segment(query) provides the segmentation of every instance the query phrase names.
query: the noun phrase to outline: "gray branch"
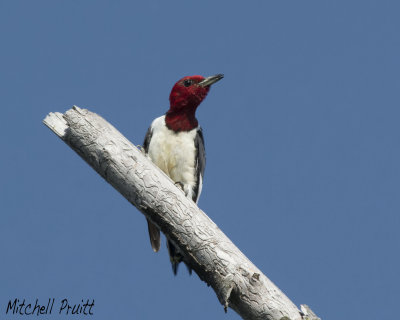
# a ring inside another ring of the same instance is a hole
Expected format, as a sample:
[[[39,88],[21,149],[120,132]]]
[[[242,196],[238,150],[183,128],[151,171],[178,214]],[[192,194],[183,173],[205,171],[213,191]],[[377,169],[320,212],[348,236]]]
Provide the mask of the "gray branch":
[[[159,227],[164,234],[181,250],[191,268],[196,271],[200,278],[213,288],[225,310],[229,307],[236,311],[243,319],[294,320],[306,319],[313,320],[319,319],[306,305],[302,306],[301,311],[238,249],[218,227],[193,201],[185,197],[184,193],[157,167],[137,148],[109,123],[95,113],[75,106],[64,114],[51,112],[44,120],[45,124],[75,151],[109,183],[148,218]]]

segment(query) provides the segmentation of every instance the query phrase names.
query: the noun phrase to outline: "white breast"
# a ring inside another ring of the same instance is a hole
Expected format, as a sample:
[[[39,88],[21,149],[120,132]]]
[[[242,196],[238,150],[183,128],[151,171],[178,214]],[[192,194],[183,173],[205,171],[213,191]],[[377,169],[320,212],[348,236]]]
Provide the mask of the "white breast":
[[[197,131],[196,128],[187,132],[180,132],[176,133],[168,128],[165,123],[165,116],[161,116],[153,121],[152,126],[152,135],[148,150],[148,154],[152,161],[175,182],[181,182],[184,186],[184,190],[187,195],[190,196],[196,183],[195,164],[195,160],[196,152],[194,143]]]

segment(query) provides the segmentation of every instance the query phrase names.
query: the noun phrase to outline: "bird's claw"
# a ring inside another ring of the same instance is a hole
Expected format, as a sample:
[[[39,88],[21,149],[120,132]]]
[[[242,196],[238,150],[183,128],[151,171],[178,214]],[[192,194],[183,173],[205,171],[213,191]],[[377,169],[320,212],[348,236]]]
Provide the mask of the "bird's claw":
[[[183,192],[184,190],[184,186],[182,182],[178,181],[179,182],[175,182],[175,186],[176,186],[182,190]]]

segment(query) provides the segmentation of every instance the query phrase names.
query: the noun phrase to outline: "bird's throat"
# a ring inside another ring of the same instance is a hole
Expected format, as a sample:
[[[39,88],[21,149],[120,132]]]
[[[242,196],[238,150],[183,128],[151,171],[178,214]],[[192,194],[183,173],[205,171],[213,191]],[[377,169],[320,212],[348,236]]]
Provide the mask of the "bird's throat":
[[[165,122],[168,128],[176,132],[185,131],[189,131],[197,127],[198,126],[198,122],[195,116],[195,112],[187,112],[187,110],[171,111],[171,110],[166,113],[165,120]]]

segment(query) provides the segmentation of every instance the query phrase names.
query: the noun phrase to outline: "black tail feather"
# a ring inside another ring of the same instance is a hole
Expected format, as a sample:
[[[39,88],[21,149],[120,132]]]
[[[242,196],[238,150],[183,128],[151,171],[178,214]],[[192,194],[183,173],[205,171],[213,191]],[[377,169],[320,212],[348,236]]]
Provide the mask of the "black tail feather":
[[[183,261],[183,257],[178,251],[174,245],[169,241],[167,241],[167,246],[169,254],[173,272],[176,277],[178,271],[179,263]]]
[[[171,264],[174,275],[176,276],[178,271],[179,263],[180,262],[175,262],[171,261]]]
[[[186,262],[185,264],[189,273],[189,275],[192,275],[192,269]]]

